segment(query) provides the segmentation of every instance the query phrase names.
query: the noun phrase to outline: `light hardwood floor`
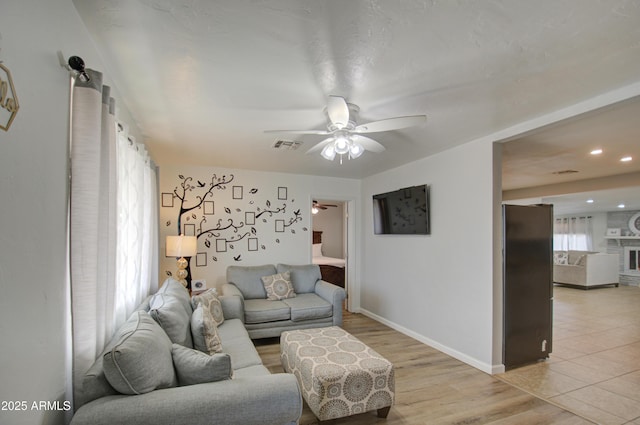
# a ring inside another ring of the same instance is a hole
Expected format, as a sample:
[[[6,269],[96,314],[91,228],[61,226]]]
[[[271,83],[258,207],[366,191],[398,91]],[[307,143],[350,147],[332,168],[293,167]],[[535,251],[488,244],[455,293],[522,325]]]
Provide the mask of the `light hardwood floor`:
[[[344,328],[392,362],[395,367],[396,391],[396,401],[387,419],[379,419],[374,412],[323,422],[323,424],[351,424],[355,425],[374,424],[400,425],[427,424],[555,424],[565,425],[593,423],[492,376],[484,373],[390,328],[360,314],[345,313]],[[279,344],[277,339],[259,340],[256,345],[265,365],[274,373],[283,371],[279,358]],[[300,423],[306,425],[319,423],[306,405]]]

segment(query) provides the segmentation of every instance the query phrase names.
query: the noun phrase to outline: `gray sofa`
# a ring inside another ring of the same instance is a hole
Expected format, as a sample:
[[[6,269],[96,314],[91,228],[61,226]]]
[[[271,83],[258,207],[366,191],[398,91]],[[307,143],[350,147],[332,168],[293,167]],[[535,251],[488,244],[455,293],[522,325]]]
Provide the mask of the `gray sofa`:
[[[314,264],[302,265],[279,264],[275,266],[270,264],[258,266],[228,266],[227,271],[227,283],[223,285],[220,299],[226,304],[225,315],[241,320],[252,339],[279,337],[282,331],[288,330],[342,325],[342,306],[347,293],[342,288],[322,280],[319,266]],[[295,297],[280,300],[268,300],[262,277],[288,272],[295,292]]]
[[[302,412],[302,398],[296,378],[289,374],[271,374],[263,364],[241,320],[235,319],[222,300],[223,321],[217,328],[223,352],[212,355],[193,349],[201,335],[193,334],[195,314],[187,291],[176,280],[168,279],[156,294],[146,300],[118,331],[84,377],[82,389],[76,399],[76,412],[71,421],[71,425],[152,424],[187,424],[191,425],[232,424],[280,425],[297,423]]]

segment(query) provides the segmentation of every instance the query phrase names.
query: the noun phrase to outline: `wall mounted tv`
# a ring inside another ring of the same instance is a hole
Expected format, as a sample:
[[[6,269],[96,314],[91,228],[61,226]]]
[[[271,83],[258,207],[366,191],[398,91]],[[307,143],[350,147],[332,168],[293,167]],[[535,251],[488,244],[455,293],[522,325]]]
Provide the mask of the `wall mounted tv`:
[[[419,185],[400,189],[395,191],[373,195],[373,210],[374,234],[390,234],[425,235],[430,234],[430,217],[429,210],[430,206],[429,197],[429,185]]]

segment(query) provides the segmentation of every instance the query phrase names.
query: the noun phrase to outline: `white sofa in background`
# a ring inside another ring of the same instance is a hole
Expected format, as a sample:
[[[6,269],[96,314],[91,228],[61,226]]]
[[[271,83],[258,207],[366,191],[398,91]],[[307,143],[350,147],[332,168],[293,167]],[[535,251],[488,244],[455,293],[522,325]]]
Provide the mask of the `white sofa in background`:
[[[555,283],[579,287],[585,289],[606,285],[614,285],[617,287],[619,283],[619,256],[616,254],[612,254],[584,251],[568,250],[570,251],[554,251],[554,257],[553,280]]]

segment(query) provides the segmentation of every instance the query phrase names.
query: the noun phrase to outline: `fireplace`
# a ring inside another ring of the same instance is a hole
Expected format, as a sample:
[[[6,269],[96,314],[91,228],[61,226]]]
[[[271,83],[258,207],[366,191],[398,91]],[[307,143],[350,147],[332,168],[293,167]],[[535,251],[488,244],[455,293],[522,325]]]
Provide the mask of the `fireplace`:
[[[624,246],[624,273],[632,274],[636,274],[640,275],[640,246]]]

